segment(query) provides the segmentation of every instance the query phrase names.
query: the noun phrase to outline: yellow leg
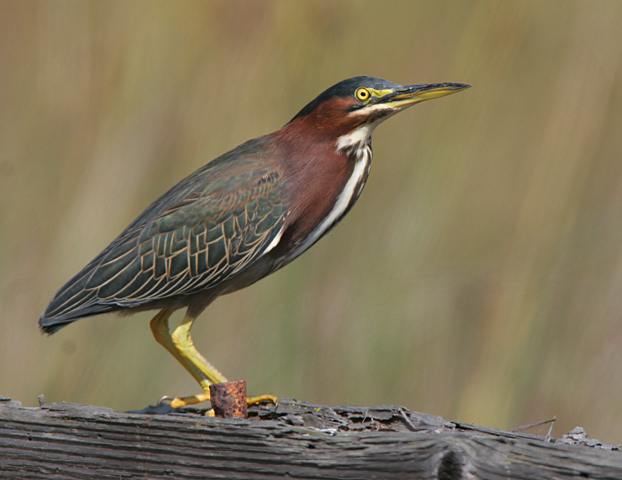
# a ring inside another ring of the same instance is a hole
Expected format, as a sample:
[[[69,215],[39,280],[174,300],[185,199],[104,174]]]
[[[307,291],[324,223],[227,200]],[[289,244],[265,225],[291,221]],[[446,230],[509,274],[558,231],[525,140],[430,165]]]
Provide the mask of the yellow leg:
[[[204,393],[187,397],[171,399],[171,407],[177,408],[210,400],[209,385],[213,383],[222,383],[227,382],[227,378],[203,357],[194,346],[190,333],[190,330],[195,319],[186,315],[177,328],[171,334],[169,328],[169,319],[174,310],[163,309],[151,321],[150,325],[155,339],[169,351],[200,384]],[[247,403],[251,405],[266,400],[276,403],[277,397],[270,395],[263,395],[247,398]]]
[[[150,326],[157,342],[165,347],[187,370],[200,384],[209,390],[209,383],[218,383],[227,381],[225,377],[206,361],[196,349],[193,344],[189,331],[194,320],[186,316],[178,328],[170,335],[168,320],[173,312],[172,310],[163,310],[152,319]]]
[[[225,376],[221,373],[198,352],[194,345],[190,334],[190,330],[195,320],[195,319],[186,315],[178,327],[172,332],[171,339],[176,349],[184,359],[182,363],[191,365],[200,372],[199,376],[208,379],[208,388],[210,383],[223,383],[228,381]],[[199,382],[199,378],[193,374],[193,375]],[[192,371],[187,367],[186,368],[192,373]]]
[[[209,385],[213,383],[227,382],[226,378],[199,353],[194,346],[190,334],[190,329],[195,319],[186,316],[171,335],[169,328],[169,319],[173,311],[164,309],[151,320],[150,326],[156,341],[165,347],[184,367],[202,387],[204,393],[187,397],[171,399],[171,407],[177,408],[210,400]]]

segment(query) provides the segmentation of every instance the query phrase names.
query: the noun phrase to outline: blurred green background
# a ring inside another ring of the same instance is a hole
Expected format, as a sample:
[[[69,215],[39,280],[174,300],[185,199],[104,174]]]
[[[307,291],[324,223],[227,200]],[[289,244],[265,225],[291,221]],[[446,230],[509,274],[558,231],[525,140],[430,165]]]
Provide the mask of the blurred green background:
[[[246,140],[278,129],[326,87],[354,75],[374,75],[399,83],[462,82],[474,85],[469,91],[416,106],[379,127],[374,136],[374,165],[365,193],[342,224],[295,263],[248,289],[218,300],[202,315],[193,330],[197,347],[231,379],[247,378],[250,393],[271,393],[326,404],[397,404],[454,420],[507,429],[557,416],[556,437],[581,424],[592,437],[622,443],[622,14],[621,1],[333,1],[75,1],[1,1],[0,15],[0,394],[35,406],[38,393],[50,400],[90,403],[122,410],[141,408],[165,395],[197,394],[199,386],[151,336],[148,313],[122,318],[111,315],[80,321],[49,338],[39,334],[36,321],[56,290],[101,250],[160,193],[203,164]]]

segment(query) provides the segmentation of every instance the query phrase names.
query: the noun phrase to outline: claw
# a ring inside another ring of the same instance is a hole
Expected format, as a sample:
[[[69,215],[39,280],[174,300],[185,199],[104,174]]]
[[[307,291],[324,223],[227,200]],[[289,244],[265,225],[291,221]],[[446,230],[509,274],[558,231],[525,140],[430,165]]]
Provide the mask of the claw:
[[[172,402],[177,398],[168,395],[164,395],[159,400],[158,399],[157,406],[160,406],[162,403],[167,401],[172,404]]]

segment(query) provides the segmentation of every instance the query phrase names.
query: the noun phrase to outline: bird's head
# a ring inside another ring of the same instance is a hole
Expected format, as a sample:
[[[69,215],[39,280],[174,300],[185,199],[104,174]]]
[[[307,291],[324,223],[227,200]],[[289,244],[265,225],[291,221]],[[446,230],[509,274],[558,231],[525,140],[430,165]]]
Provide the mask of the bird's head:
[[[469,85],[456,83],[444,83],[403,86],[382,79],[365,76],[359,76],[342,81],[326,90],[306,106],[284,127],[292,130],[298,128],[325,136],[327,140],[337,141],[339,146],[347,147],[352,144],[368,140],[375,127],[389,117],[419,102],[459,92],[469,87]]]

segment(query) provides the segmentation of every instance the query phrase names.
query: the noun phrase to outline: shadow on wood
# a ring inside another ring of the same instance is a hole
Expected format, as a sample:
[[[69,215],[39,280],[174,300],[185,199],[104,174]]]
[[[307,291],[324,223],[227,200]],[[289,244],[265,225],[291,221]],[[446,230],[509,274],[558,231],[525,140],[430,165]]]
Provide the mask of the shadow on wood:
[[[437,416],[415,413],[399,407],[326,407],[285,400],[278,405],[249,407],[249,419],[221,419],[202,416],[199,411],[166,411],[166,407],[154,407],[138,413],[121,413],[106,408],[63,403],[47,404],[39,408],[24,408],[17,402],[0,398],[0,477],[15,479],[123,479],[127,478],[170,479],[220,478],[241,479],[313,478],[332,479],[530,479],[574,479],[579,478],[622,479],[622,453],[617,446],[599,444],[596,440],[589,447],[580,435],[559,440],[532,435],[470,426],[446,421]]]

